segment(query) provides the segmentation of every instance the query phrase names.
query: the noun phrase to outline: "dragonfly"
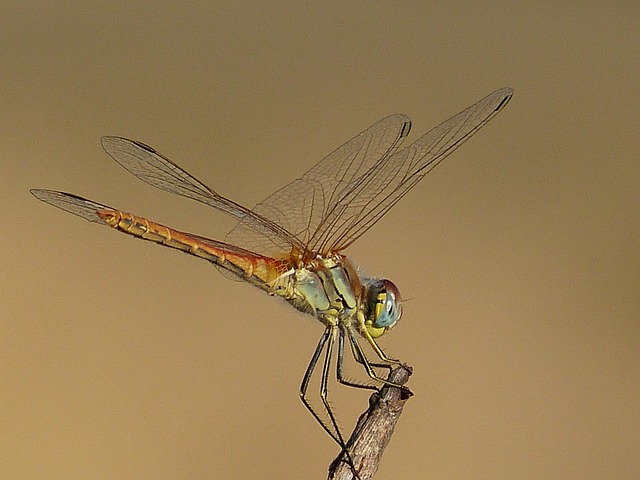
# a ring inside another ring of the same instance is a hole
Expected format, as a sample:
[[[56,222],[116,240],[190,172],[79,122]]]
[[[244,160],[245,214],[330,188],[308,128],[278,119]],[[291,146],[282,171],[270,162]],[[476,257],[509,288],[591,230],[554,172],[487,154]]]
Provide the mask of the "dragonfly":
[[[432,129],[409,145],[402,147],[411,129],[411,120],[403,114],[395,114],[382,119],[339,147],[301,176],[250,209],[219,194],[172,161],[144,143],[116,136],[104,136],[101,141],[105,152],[137,178],[156,188],[195,200],[234,217],[238,223],[222,241],[184,232],[71,193],[40,189],[30,190],[37,199],[95,223],[111,227],[121,232],[208,260],[227,276],[254,285],[268,294],[283,299],[296,309],[317,319],[325,327],[301,381],[300,397],[305,406],[322,427],[347,454],[346,443],[328,399],[328,381],[335,361],[337,383],[352,387],[376,390],[386,385],[396,386],[379,373],[378,367],[392,368],[399,360],[389,357],[378,344],[378,339],[397,324],[402,314],[402,300],[398,288],[389,279],[366,277],[343,252],[375,224],[427,174],[506,106],[514,92],[507,87],[495,91]],[[353,358],[364,370],[367,380],[362,382],[347,379],[343,370],[345,350],[349,350]],[[308,395],[310,381],[320,362],[320,410],[312,405]]]

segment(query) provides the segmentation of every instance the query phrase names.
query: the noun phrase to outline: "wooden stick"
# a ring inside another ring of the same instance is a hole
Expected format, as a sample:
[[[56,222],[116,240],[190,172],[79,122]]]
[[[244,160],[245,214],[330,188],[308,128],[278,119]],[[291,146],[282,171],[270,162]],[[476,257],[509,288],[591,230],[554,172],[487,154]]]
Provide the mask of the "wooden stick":
[[[413,395],[409,389],[403,386],[402,388],[385,385],[380,391],[375,393],[370,397],[368,409],[361,415],[351,436],[347,443],[347,447],[351,455],[357,476],[347,460],[345,453],[341,452],[329,467],[329,480],[366,480],[372,478],[377,471],[384,451],[390,440],[397,422],[403,410],[405,402]],[[397,366],[390,373],[387,379],[397,385],[404,385],[412,373],[412,368],[407,365]]]

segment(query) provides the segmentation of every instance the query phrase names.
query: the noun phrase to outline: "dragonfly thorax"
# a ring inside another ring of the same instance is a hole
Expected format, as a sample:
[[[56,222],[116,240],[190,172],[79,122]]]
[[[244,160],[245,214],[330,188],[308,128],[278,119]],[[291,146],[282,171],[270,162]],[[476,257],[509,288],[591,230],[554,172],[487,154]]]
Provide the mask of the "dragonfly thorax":
[[[387,279],[361,278],[355,268],[347,258],[341,255],[336,255],[326,258],[317,257],[312,261],[299,266],[280,279],[287,282],[287,286],[274,292],[283,297],[298,310],[316,317],[326,325],[337,325],[341,323],[352,323],[362,335],[378,338],[395,325],[401,316],[400,295],[396,286]]]
[[[346,258],[337,255],[326,258],[317,257],[313,260],[295,269],[291,277],[293,298],[288,299],[293,306],[305,312],[315,316],[326,324],[336,324],[341,320],[352,316],[359,306],[360,292],[360,281],[354,269]]]

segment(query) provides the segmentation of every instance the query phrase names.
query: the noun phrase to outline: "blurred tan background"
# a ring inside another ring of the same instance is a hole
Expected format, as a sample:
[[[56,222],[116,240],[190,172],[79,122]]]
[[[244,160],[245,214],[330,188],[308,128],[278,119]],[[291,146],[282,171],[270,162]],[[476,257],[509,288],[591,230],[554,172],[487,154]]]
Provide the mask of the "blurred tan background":
[[[3,2],[0,24],[0,158],[2,191],[0,366],[0,479],[89,479],[323,478],[338,449],[310,417],[298,399],[299,382],[321,330],[320,325],[250,287],[229,281],[205,262],[120,235],[40,203],[28,194],[29,187],[50,188],[73,192],[185,230],[222,239],[234,222],[204,206],[152,189],[125,172],[102,151],[98,139],[107,133],[128,136],[152,145],[223,194],[250,206],[302,173],[343,142],[387,114],[403,111],[414,119],[412,139],[497,88],[511,85],[516,95],[505,110],[426,179],[347,252],[368,274],[391,277],[409,301],[400,325],[380,342],[388,352],[415,366],[411,399],[376,478],[536,479],[632,479],[640,475],[640,131],[640,6],[628,0],[615,5],[515,7],[508,1],[473,7],[462,1],[428,7],[404,2],[323,4],[320,9],[292,2],[263,5],[217,1],[176,7],[173,3],[75,2],[74,6],[54,6],[48,2]],[[334,388],[334,405],[346,431],[367,404],[368,393]]]

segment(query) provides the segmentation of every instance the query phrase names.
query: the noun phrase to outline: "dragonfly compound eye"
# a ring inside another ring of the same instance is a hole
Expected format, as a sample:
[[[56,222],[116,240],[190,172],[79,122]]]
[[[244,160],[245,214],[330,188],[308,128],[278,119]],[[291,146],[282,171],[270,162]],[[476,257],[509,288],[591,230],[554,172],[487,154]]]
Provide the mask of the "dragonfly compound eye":
[[[370,310],[373,314],[367,322],[367,330],[372,337],[376,338],[380,336],[395,325],[402,315],[400,294],[396,286],[390,281],[385,279],[380,281],[375,296],[371,299],[374,303],[374,308]]]

